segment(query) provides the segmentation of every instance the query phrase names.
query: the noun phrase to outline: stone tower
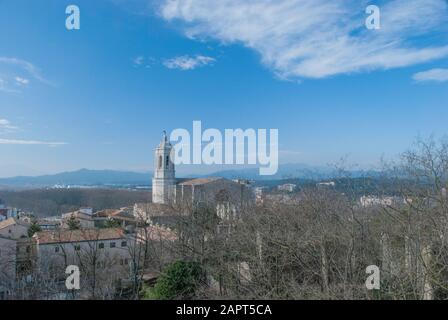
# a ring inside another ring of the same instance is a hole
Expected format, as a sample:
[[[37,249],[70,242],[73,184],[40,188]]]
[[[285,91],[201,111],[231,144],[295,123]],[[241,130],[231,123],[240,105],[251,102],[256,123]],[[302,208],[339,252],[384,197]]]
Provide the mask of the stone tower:
[[[174,164],[170,156],[173,147],[169,142],[165,131],[164,131],[162,140],[155,151],[154,168],[154,176],[152,182],[152,199],[153,203],[170,204],[174,197],[175,188],[176,184]]]

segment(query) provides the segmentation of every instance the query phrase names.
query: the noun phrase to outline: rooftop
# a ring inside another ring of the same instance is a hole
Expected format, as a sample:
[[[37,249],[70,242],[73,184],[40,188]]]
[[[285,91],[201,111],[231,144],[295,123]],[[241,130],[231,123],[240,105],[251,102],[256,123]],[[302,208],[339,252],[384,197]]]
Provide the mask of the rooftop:
[[[99,211],[94,214],[95,217],[100,218],[113,218],[125,220],[136,220],[131,212],[132,209],[131,209],[127,207],[123,207],[125,208],[115,209],[107,209]]]
[[[29,227],[29,224],[14,217],[12,217],[0,222],[0,229],[2,229],[8,227],[12,225],[19,225],[27,227]]]
[[[137,203],[134,207],[134,211],[137,215],[137,217],[141,214],[146,217],[147,216],[151,216],[172,215],[176,215],[180,213],[173,207],[165,204],[151,203]]]
[[[47,244],[66,243],[107,240],[120,239],[126,238],[125,237],[123,230],[118,228],[112,228],[108,229],[97,229],[75,230],[68,230],[46,231],[38,232],[32,237],[36,240],[37,244]]]
[[[69,219],[72,217],[85,220],[89,220],[93,219],[91,214],[89,214],[82,212],[79,210],[77,211],[75,211],[62,214],[62,218],[65,219]]]
[[[199,185],[206,184],[212,182],[218,181],[219,180],[223,180],[223,178],[219,177],[210,177],[208,178],[199,178],[186,180],[179,182],[179,185]]]

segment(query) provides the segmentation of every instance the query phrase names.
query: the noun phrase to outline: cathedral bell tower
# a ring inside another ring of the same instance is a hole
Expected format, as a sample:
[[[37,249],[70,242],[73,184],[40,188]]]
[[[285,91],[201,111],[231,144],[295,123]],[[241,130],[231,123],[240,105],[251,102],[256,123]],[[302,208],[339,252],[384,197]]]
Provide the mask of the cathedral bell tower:
[[[173,160],[171,157],[172,146],[169,142],[165,131],[164,131],[162,140],[155,151],[154,168],[154,176],[152,182],[152,203],[169,204],[173,201],[174,197],[176,183],[175,174],[175,170]]]

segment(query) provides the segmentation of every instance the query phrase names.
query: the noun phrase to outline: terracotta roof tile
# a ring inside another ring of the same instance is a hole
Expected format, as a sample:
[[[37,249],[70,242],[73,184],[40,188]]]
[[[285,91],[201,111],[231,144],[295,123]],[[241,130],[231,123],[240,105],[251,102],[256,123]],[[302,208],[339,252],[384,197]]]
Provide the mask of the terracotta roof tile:
[[[73,242],[96,241],[103,240],[121,239],[125,238],[123,230],[118,228],[111,228],[107,229],[97,229],[75,230],[67,230],[49,231],[37,232],[33,237],[38,244],[70,243]]]

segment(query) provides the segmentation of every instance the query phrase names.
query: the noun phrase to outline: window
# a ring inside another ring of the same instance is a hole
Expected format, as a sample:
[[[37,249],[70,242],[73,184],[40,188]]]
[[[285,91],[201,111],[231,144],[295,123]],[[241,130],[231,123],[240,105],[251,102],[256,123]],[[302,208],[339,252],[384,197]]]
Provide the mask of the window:
[[[99,249],[104,249],[104,243],[99,243]]]
[[[120,259],[120,265],[128,265],[129,263],[128,259]]]
[[[80,245],[75,245],[74,249],[75,247],[75,251],[80,251],[81,248]]]
[[[170,168],[169,167],[169,160],[170,162],[169,156],[166,156],[166,169]]]
[[[58,253],[60,249],[58,246],[55,246],[55,253]]]
[[[163,162],[162,156],[159,156],[159,161],[158,165],[159,169],[162,169],[162,164],[163,166],[162,162]]]
[[[110,248],[115,248],[116,247],[116,243],[115,242],[111,242],[110,244]]]
[[[122,241],[121,243],[121,247],[126,247],[127,246],[127,242],[126,241]]]

